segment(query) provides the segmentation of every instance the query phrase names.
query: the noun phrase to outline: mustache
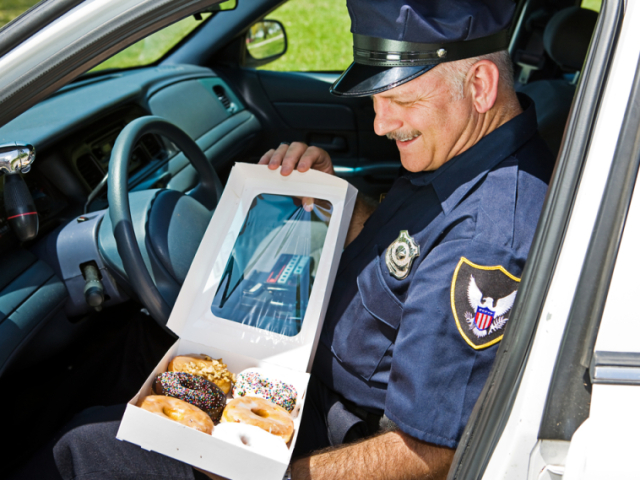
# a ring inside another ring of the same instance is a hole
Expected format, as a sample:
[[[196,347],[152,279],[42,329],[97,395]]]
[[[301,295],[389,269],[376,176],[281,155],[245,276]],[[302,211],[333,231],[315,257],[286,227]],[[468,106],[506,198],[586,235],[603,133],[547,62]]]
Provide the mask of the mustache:
[[[421,135],[421,132],[417,130],[403,131],[396,130],[386,134],[386,137],[391,140],[403,141],[407,141],[412,139]]]

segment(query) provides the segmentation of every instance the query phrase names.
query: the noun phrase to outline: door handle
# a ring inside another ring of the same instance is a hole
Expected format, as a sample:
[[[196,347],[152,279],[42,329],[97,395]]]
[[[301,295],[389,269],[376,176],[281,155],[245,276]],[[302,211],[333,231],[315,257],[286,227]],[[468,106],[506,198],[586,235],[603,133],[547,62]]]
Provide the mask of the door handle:
[[[347,151],[347,143],[346,138],[340,136],[312,134],[310,137],[309,145],[318,147],[330,152],[342,152]]]

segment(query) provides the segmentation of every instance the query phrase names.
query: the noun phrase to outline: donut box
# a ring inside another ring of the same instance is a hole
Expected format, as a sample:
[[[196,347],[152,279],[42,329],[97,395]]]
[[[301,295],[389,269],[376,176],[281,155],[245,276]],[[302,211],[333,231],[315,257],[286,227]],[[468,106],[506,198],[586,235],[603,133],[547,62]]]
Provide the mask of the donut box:
[[[342,179],[314,171],[302,174],[296,171],[285,177],[265,166],[241,164],[235,165],[191,266],[167,324],[179,336],[127,407],[116,438],[171,457],[226,478],[242,480],[267,479],[280,480],[286,471],[298,436],[310,371],[358,190]],[[212,434],[204,433],[138,407],[146,396],[151,395],[155,378],[166,370],[173,357],[196,353],[222,360],[234,374],[250,371],[292,385],[297,392],[296,405],[292,412],[294,432],[289,443],[256,427],[235,423],[223,423],[214,426]]]

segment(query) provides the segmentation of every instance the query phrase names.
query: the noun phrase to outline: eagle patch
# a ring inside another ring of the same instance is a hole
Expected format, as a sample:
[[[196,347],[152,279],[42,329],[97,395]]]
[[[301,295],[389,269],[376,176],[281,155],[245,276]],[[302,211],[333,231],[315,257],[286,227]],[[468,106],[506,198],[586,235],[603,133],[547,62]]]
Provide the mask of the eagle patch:
[[[464,340],[474,349],[483,349],[495,344],[501,340],[515,300],[520,280],[501,266],[478,266],[462,256],[455,270],[452,281],[451,290],[451,304],[457,327]]]

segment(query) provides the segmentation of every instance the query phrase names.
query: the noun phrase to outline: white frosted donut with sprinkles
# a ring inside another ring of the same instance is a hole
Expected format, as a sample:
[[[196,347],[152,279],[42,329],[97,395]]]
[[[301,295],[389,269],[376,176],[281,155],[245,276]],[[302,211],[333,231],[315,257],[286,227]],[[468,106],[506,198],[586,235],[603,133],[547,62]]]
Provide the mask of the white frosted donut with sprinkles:
[[[233,388],[233,397],[236,398],[247,396],[258,397],[268,400],[278,405],[291,413],[296,405],[297,394],[296,390],[293,386],[253,371],[249,371],[237,375],[235,384]]]

